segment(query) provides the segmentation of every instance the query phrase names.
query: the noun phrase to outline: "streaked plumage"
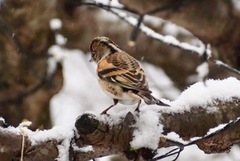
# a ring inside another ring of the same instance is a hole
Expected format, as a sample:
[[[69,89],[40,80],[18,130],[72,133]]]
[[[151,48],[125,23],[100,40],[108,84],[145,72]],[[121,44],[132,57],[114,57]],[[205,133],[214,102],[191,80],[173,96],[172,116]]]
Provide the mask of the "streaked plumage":
[[[91,42],[90,49],[92,56],[91,61],[95,61],[97,64],[97,74],[99,78],[98,80],[100,85],[106,94],[114,99],[114,104],[102,112],[102,114],[106,114],[109,109],[114,106],[119,102],[123,104],[134,104],[138,103],[136,110],[138,110],[142,98],[146,104],[156,104],[165,106],[169,106],[162,102],[151,95],[152,92],[149,89],[145,73],[144,72],[137,60],[119,48],[113,41],[106,37],[97,37]]]

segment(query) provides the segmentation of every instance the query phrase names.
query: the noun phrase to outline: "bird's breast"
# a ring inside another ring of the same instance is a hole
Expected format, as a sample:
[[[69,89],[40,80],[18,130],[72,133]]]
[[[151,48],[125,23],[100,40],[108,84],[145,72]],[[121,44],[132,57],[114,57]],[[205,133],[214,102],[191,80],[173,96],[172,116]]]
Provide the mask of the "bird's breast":
[[[114,99],[118,99],[120,103],[128,105],[132,104],[136,104],[141,98],[130,90],[128,90],[127,92],[122,90],[124,89],[120,86],[113,84],[101,79],[98,80],[98,81],[101,87],[105,93],[105,94]]]

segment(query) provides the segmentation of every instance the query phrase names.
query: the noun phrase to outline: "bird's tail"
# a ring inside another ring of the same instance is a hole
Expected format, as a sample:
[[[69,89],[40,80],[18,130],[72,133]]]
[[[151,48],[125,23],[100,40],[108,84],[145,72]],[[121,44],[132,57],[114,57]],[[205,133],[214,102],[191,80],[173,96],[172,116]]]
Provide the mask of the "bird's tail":
[[[143,99],[145,103],[149,105],[152,104],[156,104],[160,106],[171,106],[169,105],[164,103],[150,94],[150,93],[145,92],[141,92],[137,94]]]

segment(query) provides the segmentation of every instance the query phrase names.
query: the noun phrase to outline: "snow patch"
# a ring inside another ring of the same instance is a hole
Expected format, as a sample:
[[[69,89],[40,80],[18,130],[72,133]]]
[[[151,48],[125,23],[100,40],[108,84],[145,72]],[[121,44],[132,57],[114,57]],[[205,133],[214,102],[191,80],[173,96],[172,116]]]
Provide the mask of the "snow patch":
[[[68,161],[69,155],[69,149],[71,140],[74,136],[74,130],[70,128],[63,126],[56,126],[49,130],[41,130],[33,131],[27,128],[27,126],[29,126],[31,122],[27,121],[29,122],[24,121],[24,122],[19,125],[19,126],[15,128],[16,127],[1,128],[0,126],[0,130],[7,133],[13,133],[17,135],[23,135],[27,137],[33,146],[37,146],[39,144],[46,142],[50,140],[55,140],[59,142],[61,142],[61,144],[57,146],[58,148],[59,154],[57,160],[60,161]]]
[[[187,82],[192,83],[192,82],[203,81],[206,76],[208,76],[209,72],[209,64],[207,62],[203,62],[203,63],[199,65],[196,69],[197,74],[192,75],[187,78]]]
[[[0,116],[0,121],[4,123],[5,123],[5,119],[1,117]]]
[[[174,101],[170,104],[174,107],[182,107],[180,110],[190,110],[191,107],[196,107],[200,106],[203,107],[207,107],[210,105],[214,105],[214,101],[218,100],[223,101],[231,101],[231,99],[235,97],[238,98],[240,97],[240,81],[235,78],[231,77],[229,77],[229,78],[221,80],[207,80],[205,83],[199,82],[191,86],[180,95],[177,100]],[[179,111],[179,108],[174,108],[176,109]]]
[[[61,144],[57,145],[58,151],[59,152],[58,157],[56,160],[61,161],[68,161],[69,159],[69,151],[71,139],[74,137],[74,130],[67,127],[61,126],[56,126],[49,130],[43,130],[39,131],[31,132],[31,134],[28,134],[28,137],[31,142],[33,146],[43,142],[46,142],[50,140],[55,140],[59,142],[61,142]]]
[[[50,77],[56,72],[57,68],[57,60],[55,58],[51,57],[49,59],[48,57],[47,64],[47,77],[49,78]]]
[[[189,141],[184,141],[178,134],[174,132],[169,132],[171,133],[168,133],[165,137],[171,140],[176,141],[180,143],[185,144],[189,143]]]
[[[61,144],[57,146],[59,154],[58,153],[58,158],[55,159],[58,161],[68,161],[69,159],[69,152],[70,144],[71,140],[70,139],[66,139],[64,140],[63,140]]]
[[[120,1],[116,0],[94,0],[95,2],[100,3],[107,5],[115,6],[122,7],[124,6],[118,2]]]
[[[144,147],[152,149],[157,149],[161,134],[163,131],[163,127],[160,123],[159,118],[159,113],[155,112],[147,109],[142,111],[139,114],[139,116],[136,121],[135,128],[136,128],[133,133],[133,139],[130,143],[131,147],[135,149],[138,149]]]
[[[220,124],[216,127],[209,129],[209,130],[206,135],[206,136],[214,133],[225,128],[225,126],[226,126],[231,123],[239,121],[240,117],[235,120],[229,121],[229,123],[221,124]]]
[[[82,147],[80,149],[78,146],[74,145],[73,146],[74,151],[79,152],[87,153],[90,152],[94,152],[94,150],[92,146],[91,145]]]
[[[232,0],[233,4],[233,8],[234,6],[239,12],[240,10],[240,1],[238,0]]]
[[[207,62],[205,62],[201,64],[197,67],[196,72],[197,70],[198,74],[199,78],[203,78],[207,76],[209,72],[209,66]]]
[[[66,39],[63,35],[59,34],[57,34],[55,35],[56,43],[59,45],[65,45],[67,42],[67,37]]]
[[[62,28],[62,21],[60,19],[56,18],[52,19],[51,19],[49,24],[51,29],[53,30],[57,30],[61,28]]]
[[[49,130],[41,130],[29,133],[28,135],[29,139],[31,142],[33,146],[37,145],[37,144],[51,140],[53,140],[60,141],[65,139],[69,139],[73,137],[73,129],[63,126],[56,126]]]
[[[214,133],[224,128],[227,124],[221,124],[216,127],[209,129],[209,130],[206,135],[209,135]]]

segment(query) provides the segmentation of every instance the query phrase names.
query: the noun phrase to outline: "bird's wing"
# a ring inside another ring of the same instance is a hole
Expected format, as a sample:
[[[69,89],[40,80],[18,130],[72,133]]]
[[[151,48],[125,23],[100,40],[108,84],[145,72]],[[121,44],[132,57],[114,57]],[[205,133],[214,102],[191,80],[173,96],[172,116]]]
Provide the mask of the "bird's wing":
[[[112,83],[116,84],[127,89],[131,89],[139,91],[143,91],[145,92],[152,93],[151,92],[148,87],[148,83],[147,83],[145,74],[143,70],[140,66],[136,59],[124,52],[118,52],[120,53],[115,53],[108,56],[104,59],[98,63],[98,75],[100,78]]]

